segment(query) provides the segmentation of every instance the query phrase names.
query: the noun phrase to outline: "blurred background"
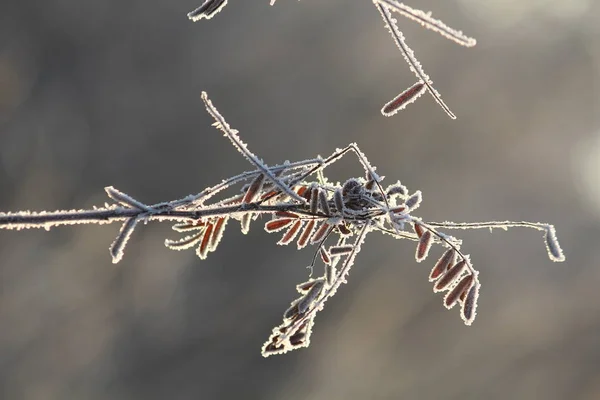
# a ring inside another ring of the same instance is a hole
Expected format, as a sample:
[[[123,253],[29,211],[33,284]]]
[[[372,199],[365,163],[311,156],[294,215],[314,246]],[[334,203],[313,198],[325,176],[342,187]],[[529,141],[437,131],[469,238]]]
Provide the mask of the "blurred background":
[[[414,244],[371,233],[345,285],[317,317],[311,348],[264,359],[259,349],[296,295],[295,285],[305,280],[312,251],[276,246],[277,236],[266,234],[258,221],[246,237],[232,222],[219,249],[202,263],[192,250],[177,253],[163,247],[165,237],[177,238],[167,223],[138,227],[120,264],[112,265],[108,250],[119,226],[77,226],[44,231],[0,231],[0,399],[599,399],[600,394],[600,4],[592,0],[479,1],[471,0],[409,2],[478,40],[477,46],[467,50],[399,16],[398,22],[415,54],[458,119],[452,122],[427,94],[391,119],[381,116],[379,108],[415,81],[370,1],[312,0],[276,2],[232,0],[213,20],[191,23],[185,16],[203,0],[164,1],[6,0],[0,3],[0,211],[81,208],[105,203],[103,187],[111,185],[147,203],[174,199],[200,190],[251,167],[212,126],[199,97],[203,89],[255,153],[271,164],[328,154],[356,140],[389,184],[399,179],[411,190],[422,189],[425,198],[417,214],[430,221],[532,220],[554,223],[568,260],[559,265],[548,260],[541,234],[532,230],[457,232],[480,274],[482,285],[477,321],[466,328],[456,309],[446,311],[426,278],[441,248],[423,265],[414,262]],[[338,180],[363,174],[359,164],[350,158],[331,171]]]

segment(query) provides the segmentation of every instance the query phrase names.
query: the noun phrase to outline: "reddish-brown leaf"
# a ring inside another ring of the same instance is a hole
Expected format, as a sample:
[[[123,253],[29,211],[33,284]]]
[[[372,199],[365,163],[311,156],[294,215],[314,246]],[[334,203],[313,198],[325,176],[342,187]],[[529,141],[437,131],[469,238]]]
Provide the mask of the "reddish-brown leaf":
[[[259,174],[250,184],[246,192],[242,201],[244,203],[250,203],[255,200],[263,185],[265,180],[265,174]]]
[[[278,244],[282,245],[286,245],[290,243],[295,237],[303,224],[303,220],[299,219],[295,221],[295,222],[285,233],[281,239],[278,243]]]
[[[210,238],[209,249],[210,251],[214,251],[223,237],[223,233],[228,219],[227,217],[220,217],[215,224],[211,239]]]
[[[323,191],[319,191],[319,203],[322,210],[326,215],[330,215],[331,214],[328,202],[326,193]]]
[[[414,223],[413,224],[413,228],[418,237],[421,238],[421,237],[425,231],[425,230],[422,226],[422,225],[416,222]]]
[[[452,290],[447,293],[444,299],[444,304],[446,308],[452,308],[459,298],[460,298],[461,294],[469,289],[473,283],[474,279],[473,275],[468,275],[464,277],[456,284]]]
[[[331,260],[329,255],[327,251],[322,247],[320,249],[320,255],[322,260],[325,265],[329,265],[331,264]]]
[[[420,237],[419,242],[417,246],[416,253],[416,261],[419,262],[423,261],[427,256],[431,247],[432,243],[432,235],[430,231],[426,230]]]
[[[203,237],[199,247],[198,247],[196,252],[198,256],[202,259],[206,259],[208,253],[210,240],[213,229],[213,223],[208,223]]]
[[[344,246],[331,246],[329,249],[329,253],[333,256],[337,256],[346,254],[351,253],[354,247],[350,245],[346,245]]]
[[[448,269],[443,276],[439,279],[434,287],[434,292],[437,292],[445,290],[452,285],[464,270],[466,266],[466,260],[462,260],[456,264]]]
[[[269,221],[265,224],[265,230],[270,233],[278,231],[282,229],[288,225],[293,221],[293,219],[287,218],[283,218],[281,219],[277,219]]]
[[[314,187],[311,189],[310,204],[310,211],[313,215],[318,213],[319,195],[320,191],[318,187]]]
[[[323,223],[316,231],[312,237],[310,243],[311,241],[311,244],[321,241],[325,236],[327,233],[330,227],[330,225],[326,223]]]
[[[391,116],[395,114],[400,110],[404,109],[407,105],[413,102],[425,92],[426,88],[423,82],[419,81],[409,88],[404,91],[384,106],[381,111],[384,116]]]
[[[479,292],[479,283],[475,282],[471,287],[468,292],[463,303],[462,312],[462,317],[466,325],[471,325],[475,318],[476,314],[477,303]]]
[[[436,281],[447,269],[450,265],[454,263],[454,261],[456,254],[453,249],[448,249],[440,258],[432,269],[429,277],[429,281],[432,282]]]
[[[308,241],[312,234],[314,230],[315,224],[315,220],[311,219],[307,224],[304,229],[297,243],[298,249],[302,249],[303,248],[307,245]]]

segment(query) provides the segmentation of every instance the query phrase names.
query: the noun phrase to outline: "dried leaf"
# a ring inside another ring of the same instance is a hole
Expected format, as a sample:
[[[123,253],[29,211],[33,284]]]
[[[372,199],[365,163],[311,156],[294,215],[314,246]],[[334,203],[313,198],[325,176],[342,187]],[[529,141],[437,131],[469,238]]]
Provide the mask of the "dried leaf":
[[[294,239],[302,225],[304,221],[300,219],[299,219],[295,221],[295,222],[286,232],[278,243],[280,245],[286,245],[290,243]]]
[[[434,292],[437,292],[445,290],[453,284],[459,277],[461,273],[465,270],[466,264],[466,260],[461,260],[456,264],[448,269],[443,276],[439,279],[434,287]]]
[[[250,203],[254,201],[257,197],[262,188],[265,181],[265,174],[258,174],[250,184],[246,192],[242,201],[244,203]]]
[[[472,285],[467,294],[463,303],[462,312],[462,317],[466,325],[471,325],[474,320],[476,316],[477,302],[479,294],[480,284],[476,281],[474,285]]]
[[[449,309],[453,307],[454,305],[460,297],[462,293],[466,291],[470,288],[474,281],[474,276],[470,274],[461,279],[446,295],[444,299],[444,303],[445,307]]]
[[[319,191],[319,204],[324,214],[329,215],[327,216],[331,215],[326,193],[323,191]]]
[[[421,224],[417,222],[414,222],[413,224],[413,228],[418,237],[421,238],[425,230]]]
[[[381,113],[385,116],[391,116],[395,115],[398,111],[403,110],[408,105],[412,103],[423,94],[427,90],[423,82],[419,81],[412,86],[401,93],[382,108]]]
[[[324,222],[316,231],[313,235],[310,242],[312,244],[319,242],[325,237],[330,228],[330,225]]]
[[[549,226],[545,231],[544,238],[549,257],[552,261],[557,262],[564,262],[565,258],[564,254],[560,246],[557,238],[555,229],[553,226]]]
[[[139,219],[135,217],[131,217],[123,224],[116,238],[113,242],[110,247],[110,253],[112,257],[112,263],[118,263],[122,258],[124,253],[124,249],[139,220]]]
[[[427,256],[431,247],[432,243],[432,235],[430,231],[426,230],[421,236],[418,243],[416,251],[416,261],[419,262],[423,261]]]
[[[311,219],[307,224],[304,229],[297,243],[297,245],[298,249],[301,249],[305,247],[313,233],[315,225],[315,220]]]
[[[207,255],[208,252],[210,248],[209,243],[210,245],[210,240],[214,227],[212,223],[208,223],[207,226],[200,244],[196,251],[196,253],[200,258],[201,259],[206,259]]]
[[[298,304],[298,310],[300,314],[304,314],[309,308],[312,304],[319,296],[321,292],[324,287],[324,283],[323,279],[319,279],[314,281],[315,282],[309,290],[300,300]]]
[[[276,219],[269,221],[265,224],[265,230],[270,233],[279,231],[290,224],[293,220],[294,219],[287,218],[283,218],[281,219]]]
[[[353,249],[353,245],[345,245],[343,246],[331,246],[329,249],[329,254],[332,256],[338,256],[350,253]]]
[[[178,232],[185,232],[197,230],[202,229],[206,226],[206,221],[202,220],[196,220],[198,221],[189,222],[174,224],[172,227],[172,229]]]
[[[229,218],[227,217],[221,217],[216,221],[210,240],[209,247],[209,251],[214,251],[217,247],[221,240],[222,239],[225,227]]]
[[[165,245],[168,249],[179,251],[187,249],[192,247],[196,245],[200,241],[203,236],[204,232],[198,232],[198,233],[191,235],[185,237],[179,240],[175,240],[165,239]]]
[[[310,204],[310,210],[311,214],[315,215],[318,213],[318,209],[319,195],[320,191],[318,187],[314,187],[311,189]]]
[[[419,207],[422,200],[422,195],[421,191],[418,190],[408,198],[405,202],[406,207],[410,210],[408,212],[412,211],[418,208]]]
[[[429,281],[432,282],[436,281],[448,268],[452,264],[453,264],[456,257],[456,253],[454,249],[448,249],[440,258],[435,265],[431,271],[429,277]]]
[[[319,251],[322,260],[325,265],[329,265],[331,264],[331,260],[330,256],[326,250],[322,247],[321,247]]]
[[[344,201],[341,189],[337,189],[334,193],[334,201],[336,208],[339,213],[343,214],[344,206]]]

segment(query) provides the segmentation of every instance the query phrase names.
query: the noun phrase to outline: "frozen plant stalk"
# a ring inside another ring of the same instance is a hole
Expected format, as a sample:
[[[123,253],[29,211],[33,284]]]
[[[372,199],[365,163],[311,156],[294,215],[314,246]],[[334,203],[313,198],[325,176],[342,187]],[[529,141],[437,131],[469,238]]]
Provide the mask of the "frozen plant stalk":
[[[445,103],[433,85],[432,81],[426,73],[414,54],[413,50],[407,45],[403,34],[399,29],[391,13],[397,13],[420,24],[424,27],[438,33],[460,45],[467,47],[472,47],[476,45],[476,40],[467,36],[462,32],[449,27],[440,20],[433,18],[431,13],[412,8],[396,0],[371,0],[381,15],[386,26],[412,72],[416,75],[417,81],[414,85],[407,89],[385,105],[381,111],[384,116],[392,116],[414,101],[427,91],[450,118],[456,119],[455,115]],[[217,13],[222,10],[227,3],[227,0],[205,0],[204,4],[188,14],[188,18],[193,21],[198,21],[202,19],[210,19]],[[274,5],[275,0],[271,0],[269,4]]]
[[[275,328],[261,350],[264,356],[282,353],[309,345],[315,315],[346,281],[349,271],[370,232],[380,232],[398,239],[413,240],[416,244],[415,256],[417,263],[426,260],[434,244],[446,249],[428,275],[435,291],[444,293],[443,305],[449,309],[457,305],[465,324],[470,325],[475,320],[480,287],[479,274],[474,268],[468,255],[463,252],[460,240],[443,232],[442,229],[467,229],[527,227],[542,231],[550,260],[565,261],[553,225],[527,222],[481,222],[473,223],[427,222],[413,214],[422,200],[421,191],[410,192],[400,181],[384,188],[381,178],[355,143],[334,152],[327,158],[321,157],[269,166],[254,155],[216,109],[204,92],[202,98],[209,113],[215,120],[215,125],[243,156],[253,165],[254,169],[229,178],[200,192],[176,200],[148,205],[112,187],[105,188],[111,204],[89,210],[71,210],[31,212],[0,213],[0,229],[51,228],[62,225],[123,223],[110,249],[113,263],[120,262],[129,239],[140,222],[159,221],[174,221],[173,229],[180,234],[179,238],[165,240],[165,245],[174,251],[194,248],[201,259],[217,249],[229,220],[240,221],[243,231],[248,232],[252,222],[260,216],[270,217],[263,226],[268,233],[281,232],[281,246],[296,242],[298,249],[314,244],[315,250],[309,265],[312,272],[317,264],[322,265],[322,275],[297,285],[298,296],[283,314],[283,322]],[[323,171],[345,155],[354,153],[364,170],[364,176],[347,179],[343,184],[329,182]],[[237,193],[225,194],[237,188]]]

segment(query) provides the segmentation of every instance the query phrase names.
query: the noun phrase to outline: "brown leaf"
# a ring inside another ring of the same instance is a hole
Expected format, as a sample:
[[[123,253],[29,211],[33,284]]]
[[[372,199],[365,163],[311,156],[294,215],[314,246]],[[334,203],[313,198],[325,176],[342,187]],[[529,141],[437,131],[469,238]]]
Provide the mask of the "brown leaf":
[[[454,260],[456,256],[456,252],[452,249],[448,249],[437,262],[431,271],[429,278],[429,281],[432,282],[436,281],[447,269],[450,265],[454,263]]]
[[[277,219],[269,221],[265,224],[265,230],[270,233],[278,231],[282,229],[291,223],[293,220],[289,218],[284,218],[282,219]]]
[[[400,110],[404,109],[407,105],[413,102],[425,92],[426,88],[423,82],[419,81],[412,86],[401,93],[396,97],[384,106],[381,111],[384,116],[391,116],[395,114]]]
[[[454,283],[456,279],[458,279],[460,275],[464,270],[466,266],[466,260],[462,260],[456,264],[448,269],[443,276],[439,279],[434,287],[434,292],[437,292],[445,290]]]
[[[295,222],[285,233],[281,239],[278,243],[278,244],[282,245],[286,245],[288,244],[294,239],[302,225],[304,221],[300,219],[299,219],[295,221]]]
[[[315,224],[315,220],[311,219],[307,224],[304,229],[297,243],[298,250],[303,248],[307,245],[308,241],[312,234],[314,230]]]
[[[471,325],[474,320],[476,316],[477,301],[478,299],[480,285],[479,282],[475,282],[469,290],[467,294],[463,303],[462,313],[462,317],[466,325]]]
[[[461,294],[469,289],[473,283],[474,278],[471,274],[464,277],[454,286],[452,290],[447,293],[444,299],[444,303],[445,307],[449,309],[452,308],[459,298],[460,298]]]
[[[419,262],[423,261],[427,256],[432,244],[432,235],[430,231],[426,229],[420,237],[419,243],[418,243],[416,251],[416,261]]]

